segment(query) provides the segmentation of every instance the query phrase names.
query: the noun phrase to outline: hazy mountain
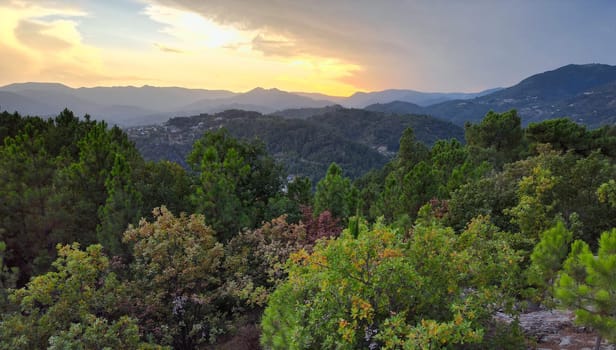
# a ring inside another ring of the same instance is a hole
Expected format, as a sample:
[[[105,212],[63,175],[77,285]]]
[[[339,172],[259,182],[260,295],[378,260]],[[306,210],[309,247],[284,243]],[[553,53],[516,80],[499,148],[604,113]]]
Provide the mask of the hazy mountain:
[[[424,107],[397,101],[384,104],[370,105],[367,109],[384,112],[405,114],[410,113],[428,114],[448,120],[462,126],[466,121],[478,122],[490,110],[501,112],[516,108],[524,124],[559,117],[569,117],[573,120],[591,127],[615,123],[616,117],[616,66],[597,64],[587,65],[569,65],[550,71],[534,75],[511,87],[469,100],[454,100]]]
[[[53,115],[67,107],[78,115],[88,114],[97,119],[103,119],[111,124],[130,125],[160,123],[175,115],[185,105],[207,97],[214,98],[229,97],[236,94],[228,91],[173,88],[162,88],[146,86],[140,87],[103,87],[74,89],[61,84],[49,83],[22,83],[10,85],[0,88],[0,92],[9,92],[14,94],[12,99],[1,105],[2,109],[12,111],[16,110],[24,114]]]
[[[102,87],[74,89],[61,84],[49,83],[19,83],[0,88],[3,94],[1,108],[11,111],[18,111],[24,114],[53,115],[68,107],[78,115],[88,114],[97,119],[103,119],[112,124],[127,126],[161,123],[172,117],[180,115],[192,115],[202,113],[214,113],[230,109],[242,109],[270,113],[278,110],[297,107],[322,107],[334,103],[326,100],[317,100],[275,89],[267,89],[257,88],[245,93],[235,93],[223,90],[190,89],[171,87]]]
[[[364,108],[367,110],[386,113],[393,114],[420,114],[425,113],[425,108],[418,105],[410,102],[398,101],[393,101],[388,103],[379,103],[370,105]]]
[[[25,115],[33,115],[46,116],[58,113],[57,112],[52,106],[46,104],[18,94],[13,92],[0,90],[0,110],[5,111],[13,112],[17,111]],[[56,111],[51,113],[49,111]]]
[[[203,99],[216,99],[232,97],[238,94],[224,90],[189,89],[174,87],[153,87],[148,85],[141,87],[107,87],[81,88],[77,89],[77,93],[84,97],[101,104],[110,105],[138,106],[142,108],[157,111],[176,112],[185,106],[196,102]]]
[[[94,119],[103,119],[112,124],[127,126],[161,123],[174,116],[221,112],[230,109],[254,110],[263,113],[271,113],[282,110],[291,109],[320,108],[331,105],[340,104],[349,107],[363,107],[373,102],[387,102],[398,99],[423,104],[455,98],[465,98],[477,95],[458,93],[451,94],[425,93],[409,90],[391,90],[369,93],[357,93],[349,97],[331,96],[315,93],[292,93],[274,89],[256,88],[244,93],[236,93],[224,90],[189,89],[174,87],[131,86],[117,87],[72,88],[58,83],[18,83],[0,87],[0,92],[9,92],[15,95],[4,95],[2,108],[12,111],[19,111],[25,114],[53,115],[67,107],[78,115],[90,114]]]
[[[409,90],[387,90],[369,93],[359,92],[349,97],[330,96],[313,93],[291,93],[275,89],[257,88],[242,94],[223,90],[188,89],[171,87],[106,87],[74,89],[61,84],[47,83],[33,83],[13,84],[0,88],[0,108],[25,114],[53,115],[65,108],[71,109],[78,115],[88,114],[97,119],[105,119],[111,124],[129,126],[161,123],[175,116],[215,113],[230,109],[252,110],[290,118],[307,118],[328,112],[327,107],[336,104],[347,107],[359,107],[390,114],[423,114],[435,116],[462,125],[467,121],[478,121],[490,110],[500,112],[516,108],[525,123],[566,116],[592,127],[613,123],[616,116],[614,101],[616,94],[616,66],[597,64],[569,65],[550,71],[534,75],[509,88],[487,90],[476,94],[462,93],[428,93]]]
[[[315,100],[311,98],[294,94],[276,89],[270,89],[256,88],[245,93],[222,99],[204,99],[192,104],[186,106],[181,110],[194,113],[215,112],[231,109],[241,109],[252,110],[264,113],[270,113],[281,109],[311,107],[322,107],[333,104],[333,101],[323,100]]]
[[[340,105],[344,104],[344,101],[350,97],[346,96],[333,96],[319,93],[297,92],[292,92],[292,93],[297,95],[307,97],[316,100],[324,100],[331,101],[335,103]]]
[[[375,92],[357,92],[340,103],[345,106],[363,108],[369,105],[380,103],[386,103],[396,101],[409,102],[421,106],[427,106],[445,101],[456,99],[470,99],[488,94],[498,90],[501,88],[495,88],[476,93],[436,93],[422,92],[411,90],[402,90],[394,89]]]

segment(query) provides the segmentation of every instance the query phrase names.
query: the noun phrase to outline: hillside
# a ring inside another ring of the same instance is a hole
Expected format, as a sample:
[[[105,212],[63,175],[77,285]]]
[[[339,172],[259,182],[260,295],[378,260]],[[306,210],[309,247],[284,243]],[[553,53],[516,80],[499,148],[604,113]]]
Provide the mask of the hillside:
[[[475,93],[448,93],[422,92],[413,90],[395,89],[390,89],[381,91],[369,92],[357,92],[340,103],[346,106],[359,108],[363,108],[369,105],[380,103],[386,103],[392,101],[400,101],[407,102],[422,106],[428,106],[450,100],[463,100],[470,99],[489,94],[495,91],[499,91],[501,88],[494,88]]]
[[[516,108],[524,124],[565,116],[593,128],[603,125],[613,124],[616,118],[616,66],[597,64],[587,65],[569,65],[550,71],[534,75],[511,87],[497,91],[487,95],[467,100],[455,100],[424,107],[402,102],[393,102],[385,104],[368,106],[366,109],[391,113],[420,113],[436,116],[462,125],[467,121],[478,122],[490,110],[501,112]]]
[[[337,162],[350,177],[357,177],[371,169],[383,166],[398,150],[398,143],[403,131],[408,127],[413,127],[419,140],[429,145],[441,138],[452,138],[463,139],[463,130],[452,124],[425,116],[408,116],[388,115],[356,109],[346,109],[339,107],[323,114],[301,119],[286,118],[276,115],[263,115],[257,112],[231,110],[212,115],[204,114],[198,116],[173,118],[161,125],[128,128],[126,131],[144,157],[151,160],[168,159],[186,165],[184,161],[194,142],[206,131],[226,127],[233,136],[248,139],[258,138],[264,142],[269,153],[285,165],[289,174],[309,176],[315,181],[323,176],[331,162]]]

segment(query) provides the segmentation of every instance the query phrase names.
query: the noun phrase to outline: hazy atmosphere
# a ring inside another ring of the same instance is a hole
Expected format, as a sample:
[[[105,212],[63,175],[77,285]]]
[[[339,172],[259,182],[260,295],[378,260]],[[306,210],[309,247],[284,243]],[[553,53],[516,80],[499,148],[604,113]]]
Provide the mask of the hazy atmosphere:
[[[73,87],[88,86],[151,85],[247,91],[257,86],[346,96],[356,91],[372,91],[390,88],[404,88],[425,91],[478,91],[495,87],[512,85],[529,75],[571,63],[616,63],[616,45],[608,45],[616,35],[616,3],[609,1],[524,1],[506,2],[484,1],[327,1],[155,0],[0,0],[0,49],[4,53],[0,70],[0,84],[31,81],[61,82]]]

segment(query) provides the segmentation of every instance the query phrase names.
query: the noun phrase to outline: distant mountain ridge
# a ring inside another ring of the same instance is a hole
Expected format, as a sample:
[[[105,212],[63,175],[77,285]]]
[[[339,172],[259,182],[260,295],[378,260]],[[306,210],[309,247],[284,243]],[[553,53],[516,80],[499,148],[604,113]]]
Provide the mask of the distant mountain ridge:
[[[394,101],[400,101],[412,103],[423,107],[451,100],[460,100],[470,99],[486,95],[502,89],[500,88],[494,88],[475,93],[440,93],[422,92],[411,90],[390,89],[382,91],[366,93],[362,92],[357,92],[344,101],[343,105],[347,105],[351,107],[362,108],[377,103],[384,103]]]
[[[208,113],[216,113],[230,109],[251,110],[266,114],[279,115],[281,110],[290,115],[294,109],[296,118],[309,118],[316,110],[337,105],[347,108],[364,108],[368,110],[394,114],[417,114],[430,115],[462,125],[467,121],[478,122],[490,110],[501,112],[516,108],[524,124],[564,116],[590,127],[616,123],[616,66],[601,64],[571,65],[533,75],[510,87],[486,90],[478,93],[432,93],[394,89],[367,93],[359,92],[348,97],[330,96],[316,93],[288,92],[276,89],[256,88],[247,92],[239,93],[223,90],[188,89],[173,87],[119,87],[71,88],[57,83],[34,83],[12,84],[0,88],[0,109],[34,115],[47,116],[54,115],[66,107],[72,110],[78,115],[89,114],[96,119],[103,119],[112,124],[131,126],[162,123],[172,117]]]
[[[467,121],[478,122],[490,110],[501,112],[516,108],[524,124],[560,117],[568,117],[577,122],[592,127],[616,123],[616,66],[600,64],[587,64],[585,65],[567,65],[554,70],[534,75],[523,80],[514,86],[472,99],[462,100],[454,100],[423,107],[399,101],[382,104],[376,104],[366,107],[370,110],[391,113],[418,113],[431,115],[462,125]]]
[[[105,119],[108,123],[123,126],[145,125],[162,123],[172,117],[205,113],[216,113],[231,109],[240,109],[257,111],[261,113],[273,113],[277,111],[291,109],[320,108],[337,104],[347,107],[363,108],[374,101],[381,102],[388,102],[394,99],[405,99],[411,102],[422,104],[456,98],[470,98],[479,94],[453,93],[425,93],[412,90],[389,90],[367,93],[357,93],[348,97],[331,96],[315,93],[288,92],[277,89],[258,88],[242,93],[220,90],[191,89],[174,87],[132,86],[112,87],[73,88],[59,83],[15,83],[0,88],[0,109],[19,112],[26,115],[52,116],[67,107],[78,115],[90,114],[94,119]]]

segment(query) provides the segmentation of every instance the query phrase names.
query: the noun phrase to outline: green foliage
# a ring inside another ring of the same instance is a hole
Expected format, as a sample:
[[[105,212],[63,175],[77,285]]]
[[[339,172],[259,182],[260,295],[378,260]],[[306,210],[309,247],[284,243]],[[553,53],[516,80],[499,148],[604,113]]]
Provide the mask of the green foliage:
[[[333,217],[344,220],[353,214],[357,205],[358,195],[357,190],[354,188],[349,179],[342,175],[342,170],[337,164],[332,163],[329,168],[326,175],[317,185],[314,200],[314,214],[317,215],[327,210],[331,213]]]
[[[101,242],[108,251],[126,256],[127,250],[120,244],[121,234],[129,224],[136,224],[141,214],[150,211],[152,207],[167,203],[175,209],[188,211],[192,208],[186,204],[191,181],[185,171],[177,165],[144,163],[134,146],[118,127],[109,128],[105,123],[91,121],[87,115],[81,120],[67,109],[54,118],[22,117],[17,114],[0,113],[0,126],[3,142],[0,148],[0,238],[8,246],[5,262],[8,266],[19,268],[18,286],[23,286],[31,276],[47,272],[56,254],[55,247],[57,243],[66,244],[79,241],[83,246]]]
[[[126,169],[126,163],[135,164],[140,158],[135,148],[128,140],[125,134],[117,126],[109,129],[103,121],[92,126],[84,137],[77,142],[78,153],[78,159],[73,160],[57,171],[54,181],[54,185],[58,190],[54,200],[57,204],[66,203],[71,203],[71,205],[59,207],[55,215],[63,224],[57,231],[60,241],[77,241],[83,244],[92,244],[97,242],[97,228],[101,223],[99,217],[99,207],[105,204],[110,196],[107,185],[111,185],[111,181],[127,181],[110,179],[117,157],[121,157],[118,161],[123,162]],[[117,207],[113,211],[121,211],[119,207],[124,200],[109,198],[109,205]],[[129,222],[117,222],[112,224],[121,228],[119,232],[107,233],[111,235],[120,235]],[[111,196],[120,195],[117,189],[115,194]],[[123,208],[129,211],[135,208]],[[119,163],[115,171],[119,171]],[[132,205],[138,203],[126,203]],[[104,226],[110,225],[105,222]]]
[[[183,164],[192,144],[208,130],[216,130],[222,127],[226,128],[232,136],[246,140],[258,138],[264,142],[268,151],[285,169],[288,174],[308,177],[315,184],[323,177],[331,163],[335,162],[343,168],[346,176],[356,179],[368,171],[382,167],[397,152],[400,137],[406,128],[411,127],[415,131],[418,140],[427,145],[433,145],[437,140],[455,138],[462,141],[464,136],[461,128],[448,122],[428,116],[408,115],[392,115],[372,112],[362,109],[350,109],[334,106],[319,110],[303,110],[307,119],[296,119],[292,111],[277,112],[272,115],[262,115],[258,113],[238,110],[232,110],[210,115],[203,114],[198,116],[173,118],[164,125],[132,128],[126,130],[146,160],[168,160]]]
[[[137,191],[142,197],[144,211],[141,212],[142,215],[152,219],[149,215],[152,208],[158,207],[164,205],[172,212],[177,213],[190,213],[194,212],[193,207],[190,202],[190,196],[192,192],[192,179],[187,173],[185,169],[176,163],[165,161],[159,162],[146,162],[143,167],[134,167],[132,171]]]
[[[593,255],[589,247],[585,242],[578,240],[572,244],[571,251],[555,284],[555,296],[564,306],[574,308],[576,316],[576,322],[593,328],[602,336],[612,342],[616,341],[616,322],[615,301],[613,296],[616,291],[616,244],[616,229],[602,233],[599,242],[599,248],[596,256]]]
[[[571,152],[562,154],[544,146],[538,149],[540,153],[535,156],[506,165],[501,172],[488,174],[483,178],[462,186],[453,193],[449,206],[448,222],[458,229],[474,216],[489,214],[496,225],[512,233],[521,232],[521,238],[527,241],[518,247],[530,252],[540,233],[550,227],[558,220],[563,220],[573,231],[574,237],[583,239],[593,245],[601,232],[616,225],[616,221],[608,204],[597,202],[597,189],[616,175],[616,167],[607,159],[596,151],[583,158]]]
[[[123,155],[117,152],[113,167],[105,182],[105,187],[108,194],[107,199],[104,205],[98,208],[100,224],[97,228],[97,239],[107,250],[111,255],[128,256],[127,248],[122,245],[121,237],[128,224],[136,224],[141,216],[142,200],[141,195],[135,188],[134,182],[132,180],[132,169]]]
[[[203,215],[182,215],[176,217],[164,207],[154,209],[153,214],[156,221],[150,222],[142,220],[138,227],[127,230],[124,235],[124,242],[132,245],[134,262],[130,265],[132,278],[130,286],[134,308],[133,313],[139,315],[139,325],[147,337],[152,337],[159,343],[172,346],[176,349],[191,349],[199,345],[214,342],[218,336],[226,331],[231,309],[223,289],[223,283],[220,268],[224,258],[224,248],[216,240],[214,231],[205,224]]]
[[[411,221],[416,217],[418,209],[432,199],[449,199],[453,191],[467,182],[480,178],[487,169],[487,163],[475,164],[465,147],[458,141],[454,139],[447,141],[443,140],[436,142],[431,150],[416,141],[412,130],[407,129],[400,141],[400,152],[384,171],[367,183],[361,183],[363,196],[372,203],[368,209],[364,209],[372,218],[382,216],[389,222]]]
[[[29,275],[34,272],[45,271],[44,262],[36,258],[48,255],[46,238],[52,227],[50,220],[51,211],[49,199],[52,193],[53,158],[46,151],[41,133],[30,124],[26,124],[23,130],[13,138],[9,137],[4,140],[4,146],[0,148],[0,209],[0,239],[6,243],[11,254],[8,260],[9,264],[20,268],[21,273]]]
[[[416,141],[413,130],[407,127],[401,138],[399,151],[392,163],[392,169],[386,177],[383,189],[375,205],[378,215],[383,215],[390,223],[396,218],[402,216],[414,217],[420,206],[435,195],[437,190],[433,172],[427,162],[430,156],[429,150],[422,144]]]
[[[143,343],[139,342],[139,330],[135,320],[125,316],[121,317],[117,322],[110,324],[104,319],[97,318],[92,315],[88,315],[82,323],[73,323],[67,331],[63,331],[56,335],[50,337],[49,342],[48,350],[60,350],[68,349],[75,350],[98,349],[133,349],[138,350],[153,349],[169,349],[169,348],[151,344]]]
[[[6,308],[8,300],[8,293],[7,293],[10,288],[15,288],[18,275],[18,270],[15,266],[11,268],[5,265],[6,244],[0,240],[0,314],[6,312],[5,308]]]
[[[513,217],[512,221],[518,226],[523,237],[533,243],[537,241],[539,237],[539,233],[544,231],[551,226],[554,218],[554,208],[556,204],[554,199],[553,188],[558,180],[549,170],[539,167],[535,167],[529,176],[523,177],[518,184],[518,204],[505,212]]]
[[[562,267],[563,262],[567,256],[573,237],[572,233],[567,229],[562,221],[558,221],[555,226],[545,231],[541,235],[541,239],[534,248],[530,257],[531,264],[527,272],[530,283],[538,288],[542,292],[541,299],[549,303],[550,299],[553,295],[553,286],[558,272]]]
[[[408,170],[412,168],[420,162],[428,158],[429,156],[429,151],[426,146],[416,140],[413,129],[408,128],[404,130],[400,140],[399,150],[397,156],[397,161],[400,167]]]
[[[262,320],[262,344],[269,349],[302,349],[306,348],[343,349],[379,347],[390,348],[445,347],[454,344],[481,342],[484,324],[489,319],[494,308],[501,306],[508,297],[509,280],[516,276],[515,267],[519,259],[503,240],[491,240],[500,234],[484,220],[479,220],[461,237],[428,218],[416,225],[410,236],[406,237],[379,224],[370,229],[362,225],[357,239],[347,232],[337,239],[320,241],[311,254],[302,250],[292,256],[289,262],[289,279],[278,287],[271,296]]]
[[[535,143],[550,144],[553,149],[565,152],[570,150],[580,154],[588,155],[592,145],[589,134],[584,126],[577,124],[569,119],[565,118],[559,118],[529,124],[525,132],[526,136],[531,143]]]
[[[192,197],[192,201],[198,213],[202,213],[223,240],[227,240],[244,228],[252,228],[270,218],[266,217],[269,200],[280,193],[282,176],[281,169],[265,151],[263,144],[255,142],[249,143],[232,138],[225,129],[214,132],[208,132],[193,145],[193,149],[188,158],[189,163],[198,175],[198,182]]]
[[[599,200],[603,203],[607,203],[611,206],[616,208],[616,181],[610,179],[609,181],[604,183],[598,188],[597,193]]]
[[[231,239],[225,247],[225,287],[230,294],[234,295],[250,308],[260,308],[265,307],[268,298],[271,293],[287,276],[284,266],[291,254],[302,249],[309,249],[312,245],[308,240],[304,224],[289,224],[283,216],[266,223],[260,228],[243,232]]]
[[[19,349],[72,348],[94,343],[99,348],[114,348],[120,344],[127,349],[136,349],[141,346],[135,320],[124,315],[118,307],[125,300],[127,290],[109,269],[109,261],[103,253],[100,245],[89,246],[85,251],[79,249],[78,243],[72,245],[58,246],[58,258],[53,264],[54,270],[33,278],[26,287],[13,291],[10,296],[11,302],[19,309],[15,312],[4,316],[0,325],[0,349]]]
[[[312,186],[311,178],[299,176],[301,177],[294,177],[292,181],[287,184],[287,197],[294,202],[300,205],[309,206],[313,203]]]
[[[472,124],[467,122],[465,125],[465,136],[467,144],[472,150],[472,154],[479,160],[486,160],[493,164],[496,168],[501,168],[506,163],[514,161],[519,159],[524,150],[523,132],[521,126],[521,120],[516,111],[513,110],[499,114],[492,111],[488,112],[479,124]]]

